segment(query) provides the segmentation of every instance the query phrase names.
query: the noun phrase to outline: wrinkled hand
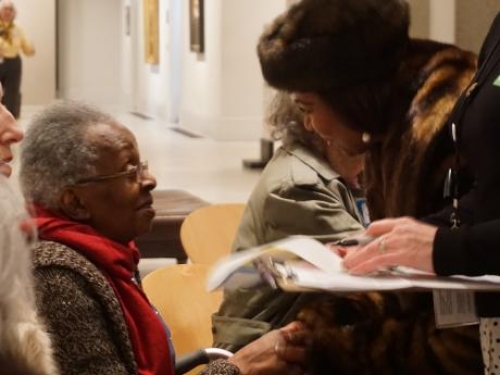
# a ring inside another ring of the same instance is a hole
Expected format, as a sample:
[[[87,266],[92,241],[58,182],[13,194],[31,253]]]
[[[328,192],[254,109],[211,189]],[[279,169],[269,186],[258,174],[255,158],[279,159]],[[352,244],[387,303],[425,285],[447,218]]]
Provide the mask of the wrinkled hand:
[[[243,375],[300,375],[304,373],[303,369],[305,364],[309,339],[308,333],[299,322],[294,322],[280,329],[272,331],[242,348],[227,360],[238,367]]]
[[[411,218],[405,217],[406,218],[386,219],[374,222],[367,228],[366,234],[379,237],[379,238],[362,247],[356,247],[350,248],[345,255],[343,264],[350,274],[368,274],[388,267],[397,265],[415,268],[427,272],[434,273],[432,253],[434,238],[438,227],[436,227],[419,222]]]

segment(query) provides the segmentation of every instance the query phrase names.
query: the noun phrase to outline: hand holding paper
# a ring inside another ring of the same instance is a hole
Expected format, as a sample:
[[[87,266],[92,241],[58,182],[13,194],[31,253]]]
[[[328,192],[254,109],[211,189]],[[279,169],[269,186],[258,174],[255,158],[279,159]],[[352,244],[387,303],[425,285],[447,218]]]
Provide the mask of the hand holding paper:
[[[232,288],[254,286],[259,282],[265,280],[285,290],[292,291],[309,291],[314,290],[339,291],[363,291],[409,289],[413,288],[434,289],[484,290],[500,290],[500,276],[470,277],[459,276],[451,277],[437,277],[431,274],[404,267],[390,268],[391,272],[380,273],[370,276],[357,276],[346,273],[342,266],[342,258],[319,242],[309,237],[303,236],[294,236],[286,239],[234,254],[218,262],[213,268],[207,282],[207,289],[212,290],[222,287]],[[255,266],[256,259],[259,264],[270,268],[264,271]]]
[[[358,275],[367,274],[395,265],[408,267],[434,274],[434,268],[432,262],[432,251],[433,243],[437,228],[417,221],[409,218],[399,218],[395,219],[386,219],[374,222],[369,227],[365,233],[370,236],[377,237],[377,240],[370,242],[365,246],[360,248],[355,251],[349,251],[345,256],[343,264],[350,274]]]

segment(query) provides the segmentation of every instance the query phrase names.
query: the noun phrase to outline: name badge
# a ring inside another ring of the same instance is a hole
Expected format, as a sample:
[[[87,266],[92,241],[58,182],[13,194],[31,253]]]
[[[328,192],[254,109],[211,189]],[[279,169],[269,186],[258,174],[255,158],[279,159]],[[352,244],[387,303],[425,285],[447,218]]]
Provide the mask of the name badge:
[[[474,293],[470,291],[460,290],[435,290],[433,293],[434,306],[436,325],[439,328],[446,328],[465,325],[478,324],[479,320],[476,313]]]
[[[366,227],[370,224],[370,217],[368,209],[366,202],[366,198],[362,197],[358,197],[360,198],[355,198],[356,207],[358,211],[360,217],[362,221],[363,226]]]
[[[495,86],[500,87],[500,76],[499,76],[494,80],[493,85]]]

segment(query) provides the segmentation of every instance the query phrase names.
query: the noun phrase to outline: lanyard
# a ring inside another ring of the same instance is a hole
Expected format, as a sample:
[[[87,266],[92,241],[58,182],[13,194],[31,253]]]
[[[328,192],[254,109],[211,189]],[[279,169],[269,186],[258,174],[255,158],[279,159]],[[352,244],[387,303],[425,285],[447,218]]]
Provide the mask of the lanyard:
[[[475,75],[465,90],[450,118],[453,119],[451,126],[451,134],[454,145],[455,153],[454,161],[452,166],[449,170],[445,182],[444,193],[445,197],[452,197],[452,211],[450,215],[450,223],[451,229],[457,229],[461,224],[458,205],[459,198],[458,174],[460,167],[460,151],[457,130],[459,122],[463,117],[467,107],[478,88],[487,81],[490,74],[500,61],[490,64],[491,61],[500,44],[500,38],[497,38],[494,45],[482,65],[482,69],[478,69]]]

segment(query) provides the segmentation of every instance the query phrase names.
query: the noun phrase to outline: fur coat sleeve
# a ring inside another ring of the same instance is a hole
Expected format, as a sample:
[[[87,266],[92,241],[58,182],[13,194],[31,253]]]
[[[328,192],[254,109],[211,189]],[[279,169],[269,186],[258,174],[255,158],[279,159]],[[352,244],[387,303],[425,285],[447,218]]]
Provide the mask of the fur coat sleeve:
[[[426,40],[412,40],[407,54],[393,83],[394,95],[391,105],[391,113],[384,134],[372,144],[367,156],[365,171],[367,199],[371,220],[407,215],[418,217],[426,216],[439,210],[450,202],[443,198],[444,181],[449,168],[454,163],[455,151],[447,121],[457,99],[471,81],[476,68],[476,60],[475,55],[452,46]],[[471,177],[464,172],[460,186],[467,188],[471,183]]]
[[[237,366],[234,365],[224,360],[219,359],[212,362],[199,374],[202,375],[242,375]]]
[[[467,326],[442,329],[436,328],[432,307],[432,296],[428,293],[366,293],[325,296],[301,311],[298,318],[311,328],[313,336],[309,374],[364,375],[424,375],[462,375],[483,374],[483,368],[477,334],[478,326]]]

